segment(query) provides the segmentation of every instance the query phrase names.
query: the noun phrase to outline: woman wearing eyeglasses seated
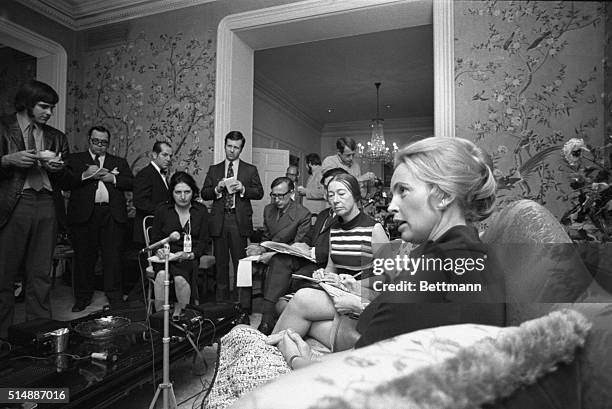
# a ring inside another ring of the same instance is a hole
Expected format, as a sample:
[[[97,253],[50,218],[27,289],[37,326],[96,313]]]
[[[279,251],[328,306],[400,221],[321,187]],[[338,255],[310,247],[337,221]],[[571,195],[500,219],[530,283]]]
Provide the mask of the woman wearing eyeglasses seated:
[[[487,165],[484,152],[469,141],[459,138],[430,137],[416,142],[401,149],[396,157],[396,166],[391,183],[393,198],[389,208],[399,226],[402,240],[419,245],[409,254],[413,260],[448,260],[442,267],[416,268],[402,270],[393,276],[391,284],[430,282],[440,281],[449,284],[482,284],[482,290],[477,293],[464,293],[445,290],[419,291],[402,290],[381,292],[361,313],[357,325],[360,337],[355,346],[362,347],[404,333],[437,326],[465,323],[504,325],[504,287],[502,274],[480,240],[472,222],[483,220],[492,212],[495,199],[496,182],[491,168]],[[315,355],[303,338],[304,327],[289,328],[269,337],[268,344],[276,344],[278,350],[263,344],[265,337],[252,328],[238,327],[222,340],[219,373],[210,397],[212,407],[224,407],[217,402],[233,403],[236,397],[279,375],[327,359]],[[237,372],[241,365],[246,363],[254,370]],[[248,402],[257,402],[256,395],[240,407],[251,407]],[[482,267],[474,268],[478,260],[484,260]],[[279,399],[286,399],[290,405],[291,395]],[[469,271],[465,268],[468,264],[472,266]]]
[[[333,320],[341,314],[357,317],[375,293],[368,290],[368,280],[372,275],[373,260],[375,252],[389,241],[383,226],[360,210],[358,204],[361,198],[359,184],[354,176],[347,174],[338,174],[330,181],[327,188],[328,200],[338,218],[338,223],[330,229],[330,238],[329,257],[326,269],[314,272],[313,278],[328,281],[335,287],[339,287],[345,290],[333,295],[320,289],[306,288],[299,290],[291,300],[281,315],[272,333],[275,334],[290,328],[301,336],[309,335],[318,340],[329,348],[333,348],[335,331],[338,320]]]
[[[203,254],[209,237],[208,232],[208,223],[209,217],[207,207],[195,201],[199,190],[192,176],[185,172],[177,172],[171,177],[169,188],[171,194],[171,203],[160,205],[156,210],[150,236],[151,243],[161,240],[176,232],[180,233],[180,239],[170,243],[170,260],[169,267],[171,275],[174,279],[174,283],[177,301],[174,308],[173,320],[179,319],[185,306],[189,303],[191,295],[191,288],[189,282],[194,266],[194,260],[199,260]],[[157,273],[154,286],[156,310],[160,310],[164,300],[165,265],[161,263],[155,263],[154,268]],[[159,249],[156,255],[164,261],[165,254],[163,249]]]

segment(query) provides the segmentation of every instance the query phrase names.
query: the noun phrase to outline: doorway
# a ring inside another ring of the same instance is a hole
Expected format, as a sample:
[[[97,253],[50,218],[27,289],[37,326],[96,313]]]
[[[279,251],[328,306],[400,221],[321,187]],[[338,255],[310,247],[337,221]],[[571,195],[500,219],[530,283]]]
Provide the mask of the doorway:
[[[67,54],[64,48],[59,44],[43,36],[5,19],[0,18],[0,43],[26,54],[36,57],[36,79],[52,86],[59,96],[59,100],[54,114],[47,124],[63,131],[65,130],[66,110],[67,68]]]
[[[301,2],[231,15],[224,18],[218,27],[215,116],[215,162],[223,160],[223,137],[230,129],[239,129],[245,134],[248,142],[241,157],[250,162],[252,155],[253,70],[255,50],[271,48],[294,44],[422,25],[433,24],[434,38],[434,133],[454,136],[454,100],[453,13],[452,0],[425,0],[421,1],[405,0],[345,0],[341,2],[331,2],[323,0],[309,0]]]

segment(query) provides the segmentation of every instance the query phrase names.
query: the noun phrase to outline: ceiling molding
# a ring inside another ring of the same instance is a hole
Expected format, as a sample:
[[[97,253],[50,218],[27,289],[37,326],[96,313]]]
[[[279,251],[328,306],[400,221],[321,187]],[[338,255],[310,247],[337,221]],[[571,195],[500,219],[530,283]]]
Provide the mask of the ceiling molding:
[[[70,0],[17,0],[18,2],[55,21],[73,30],[77,31],[151,15],[202,4],[218,0],[90,0],[77,4]]]

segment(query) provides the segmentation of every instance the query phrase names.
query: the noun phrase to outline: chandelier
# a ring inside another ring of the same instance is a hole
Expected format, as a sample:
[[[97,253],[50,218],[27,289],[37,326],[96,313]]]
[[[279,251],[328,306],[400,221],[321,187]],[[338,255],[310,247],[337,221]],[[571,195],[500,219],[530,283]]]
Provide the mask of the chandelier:
[[[388,147],[385,142],[383,125],[384,119],[380,117],[379,108],[379,90],[381,83],[377,82],[374,84],[376,87],[377,102],[376,107],[376,118],[373,119],[370,125],[371,129],[371,139],[365,146],[359,142],[358,147],[358,151],[361,157],[371,162],[380,162],[389,163],[393,162],[395,152],[398,152],[398,145],[393,141],[392,147]]]

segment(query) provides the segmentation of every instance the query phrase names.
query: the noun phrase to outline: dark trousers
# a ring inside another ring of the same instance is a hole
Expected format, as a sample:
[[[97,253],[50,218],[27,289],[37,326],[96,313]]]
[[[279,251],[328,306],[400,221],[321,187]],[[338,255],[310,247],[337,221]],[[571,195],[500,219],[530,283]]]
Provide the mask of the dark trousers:
[[[8,327],[13,323],[14,311],[14,282],[18,271],[24,271],[26,283],[25,292],[25,298],[26,320],[37,318],[51,318],[50,294],[51,282],[49,274],[51,269],[57,229],[56,215],[52,195],[46,190],[39,192],[28,189],[21,196],[7,224],[0,229],[0,337],[7,337]]]
[[[307,281],[299,280],[292,280],[297,281],[293,287],[291,274],[298,274],[308,276],[312,276],[313,272],[319,268],[316,264],[303,258],[284,254],[276,254],[270,259],[267,270],[264,290],[263,294],[265,300],[275,304],[281,296],[285,295],[293,288],[297,289],[303,284],[307,284]]]
[[[225,213],[222,234],[218,237],[213,237],[214,249],[214,254],[216,261],[216,301],[229,300],[230,296],[229,277],[229,256],[231,253],[233,268],[233,273],[234,285],[236,282],[238,263],[239,259],[246,257],[247,237],[241,236],[239,230],[235,214],[231,213]],[[241,303],[245,308],[249,308],[250,304],[250,296],[247,300],[242,294],[250,294],[249,289],[240,289],[240,295]]]
[[[109,206],[100,206],[96,205],[88,222],[71,225],[71,237],[75,254],[75,261],[76,267],[74,289],[76,299],[82,301],[89,302],[94,291],[94,271],[98,255],[101,249],[101,255],[104,279],[104,290],[109,298],[117,298],[121,296],[121,258],[123,231],[124,226],[113,219]]]

